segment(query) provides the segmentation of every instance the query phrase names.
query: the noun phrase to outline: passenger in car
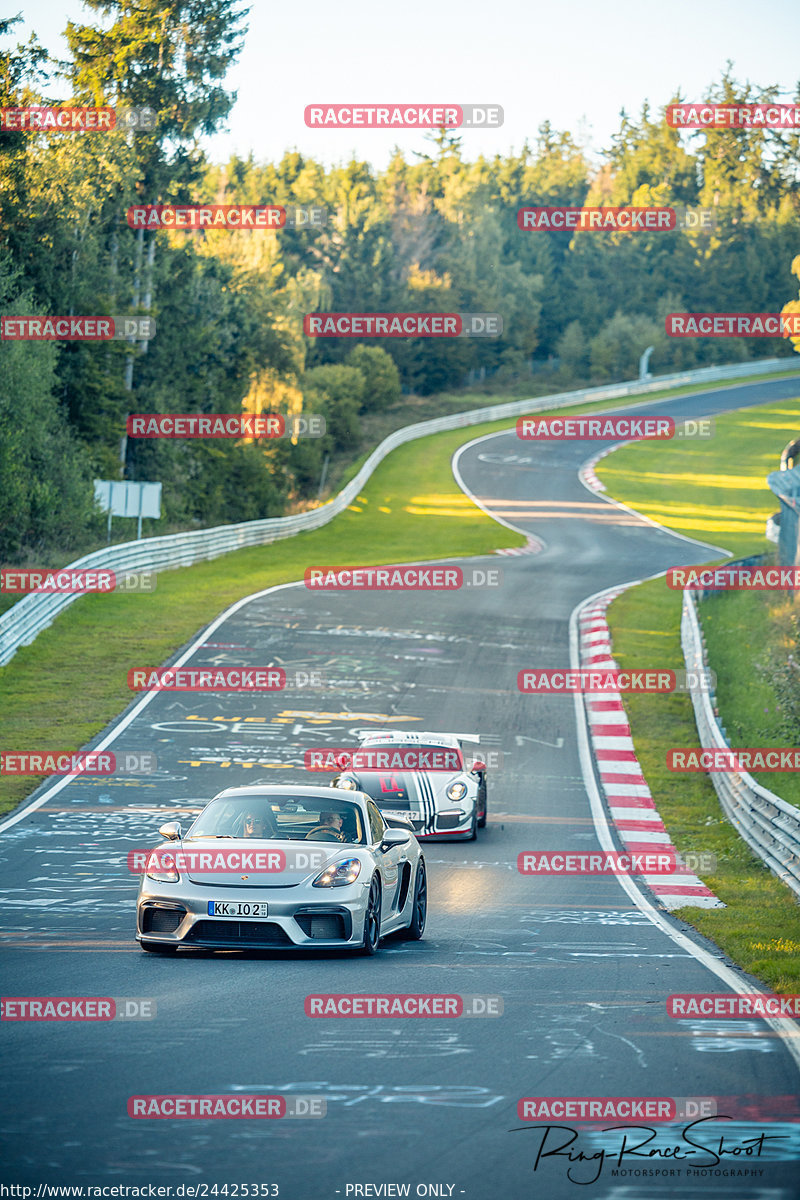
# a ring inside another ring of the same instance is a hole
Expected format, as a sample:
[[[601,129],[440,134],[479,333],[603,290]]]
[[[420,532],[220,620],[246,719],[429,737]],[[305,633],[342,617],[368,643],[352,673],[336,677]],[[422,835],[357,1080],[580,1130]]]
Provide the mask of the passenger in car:
[[[264,816],[250,812],[246,814],[244,818],[242,832],[241,836],[245,838],[257,838],[262,839],[272,837],[275,831],[270,829]]]

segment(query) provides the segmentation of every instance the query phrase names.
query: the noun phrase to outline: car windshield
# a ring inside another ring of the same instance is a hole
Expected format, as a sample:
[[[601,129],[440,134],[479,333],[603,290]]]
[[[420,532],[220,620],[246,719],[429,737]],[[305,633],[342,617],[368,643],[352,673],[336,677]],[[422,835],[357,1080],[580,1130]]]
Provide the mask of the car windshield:
[[[226,838],[293,841],[314,840],[366,844],[361,809],[357,804],[340,799],[286,796],[242,795],[234,797],[220,797],[212,801],[195,820],[183,840],[203,838]]]
[[[391,770],[397,771],[408,770],[426,770],[458,773],[464,770],[463,756],[459,747],[420,743],[412,744],[378,742],[361,745],[353,762],[356,769]]]

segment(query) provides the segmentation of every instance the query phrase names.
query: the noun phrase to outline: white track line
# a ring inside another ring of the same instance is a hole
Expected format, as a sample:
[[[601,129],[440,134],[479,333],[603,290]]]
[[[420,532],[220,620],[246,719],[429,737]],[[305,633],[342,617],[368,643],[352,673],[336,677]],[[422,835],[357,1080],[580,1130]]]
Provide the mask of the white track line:
[[[744,980],[734,971],[676,927],[668,914],[657,908],[630,876],[616,876],[618,882],[635,906],[678,947],[715,975],[737,995],[757,994],[768,995],[762,989]],[[578,748],[582,774],[599,843],[604,851],[616,851],[594,772],[589,741],[587,717],[581,694],[574,695]],[[778,1034],[796,1066],[800,1071],[800,1030],[797,1023],[787,1018],[764,1017],[757,1019],[763,1020]],[[595,594],[580,602],[571,613],[569,626],[570,663],[571,669],[580,669],[579,641],[579,618],[582,609],[598,603],[607,592],[620,590],[618,585]],[[490,434],[485,438],[472,439],[470,446],[499,434]],[[635,580],[623,586],[633,587],[647,580]],[[453,469],[456,480],[462,486],[460,473]],[[475,501],[490,516],[494,516],[486,507]],[[506,521],[493,517],[500,524],[509,525]],[[469,489],[464,488],[465,494],[470,495]]]
[[[500,436],[507,436],[514,429],[505,429],[477,437],[457,448],[451,459],[451,467],[455,480],[459,487],[478,508],[497,523],[515,532],[523,534],[528,540],[532,552],[538,552],[547,548],[547,544],[544,540],[513,524],[507,520],[496,515],[469,489],[460,472],[459,461],[461,456],[466,450],[479,443]],[[519,548],[517,552],[525,552],[525,547]]]
[[[733,552],[706,542],[678,533],[621,502],[614,500],[605,494],[605,487],[595,474],[594,469],[596,463],[616,450],[646,439],[631,439],[616,443],[593,455],[583,463],[578,472],[578,477],[582,485],[590,492],[607,503],[638,517],[649,524],[681,540],[712,549],[727,557],[731,557]],[[716,393],[740,387],[742,383],[738,383],[719,388],[708,389]],[[640,405],[626,406],[631,408],[646,407],[663,401],[663,397],[658,400],[650,400]],[[714,413],[714,417],[740,411],[739,407],[727,410],[720,410]],[[593,475],[596,482],[596,487],[591,481]],[[786,378],[794,378],[791,374]],[[759,407],[755,405],[748,407]]]
[[[241,599],[225,610],[206,627],[190,645],[181,657],[172,664],[172,668],[177,668],[183,665],[220,625],[239,609],[254,599],[291,587],[302,586],[303,581],[295,581],[270,587]],[[11,817],[0,823],[0,834],[38,809],[75,779],[80,777],[81,772],[61,776],[37,798]],[[114,742],[118,737],[156,696],[164,693],[157,690],[145,694],[118,722],[91,752],[98,753]]]
[[[672,924],[667,915],[658,909],[632,877],[621,875],[616,877],[620,885],[641,912],[679,947],[688,953],[714,974],[736,994],[745,995],[757,993],[765,996],[769,993],[743,979],[734,971]],[[580,762],[596,832],[602,849],[609,851],[616,850],[593,768],[583,697],[577,692],[574,697]],[[782,1039],[786,1049],[800,1071],[800,1030],[797,1023],[787,1018],[764,1017],[756,1019],[764,1020]],[[603,597],[605,592],[618,591],[616,586],[595,594],[577,605],[570,616],[570,666],[575,670],[580,668],[579,637],[579,618],[581,609],[586,605]],[[646,580],[636,580],[626,586],[636,586]]]

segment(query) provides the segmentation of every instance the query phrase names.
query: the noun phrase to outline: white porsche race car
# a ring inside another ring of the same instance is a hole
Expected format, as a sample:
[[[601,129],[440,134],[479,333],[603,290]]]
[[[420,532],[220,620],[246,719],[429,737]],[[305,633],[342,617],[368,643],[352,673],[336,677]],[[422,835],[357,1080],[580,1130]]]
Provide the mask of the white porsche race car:
[[[408,824],[419,840],[433,839],[474,840],[487,821],[487,765],[480,760],[465,764],[464,743],[479,743],[480,735],[398,731],[359,731],[359,748],[353,755],[353,764],[335,777],[331,786],[364,792],[374,800],[386,820],[394,825]]]

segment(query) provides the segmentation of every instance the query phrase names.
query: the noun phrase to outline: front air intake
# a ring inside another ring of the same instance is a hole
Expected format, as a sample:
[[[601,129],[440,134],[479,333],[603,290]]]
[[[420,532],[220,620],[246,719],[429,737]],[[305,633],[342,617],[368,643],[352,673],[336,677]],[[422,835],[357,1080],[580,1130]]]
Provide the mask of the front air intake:
[[[207,944],[223,942],[232,945],[290,946],[293,942],[279,925],[268,922],[256,922],[221,920],[199,920],[192,928],[184,941],[199,944]]]
[[[142,916],[142,933],[170,934],[175,932],[185,916],[185,910],[165,909],[151,907],[144,909]]]
[[[343,916],[337,913],[300,913],[295,916],[295,920],[307,937],[324,940],[347,940],[349,933],[346,928]]]

